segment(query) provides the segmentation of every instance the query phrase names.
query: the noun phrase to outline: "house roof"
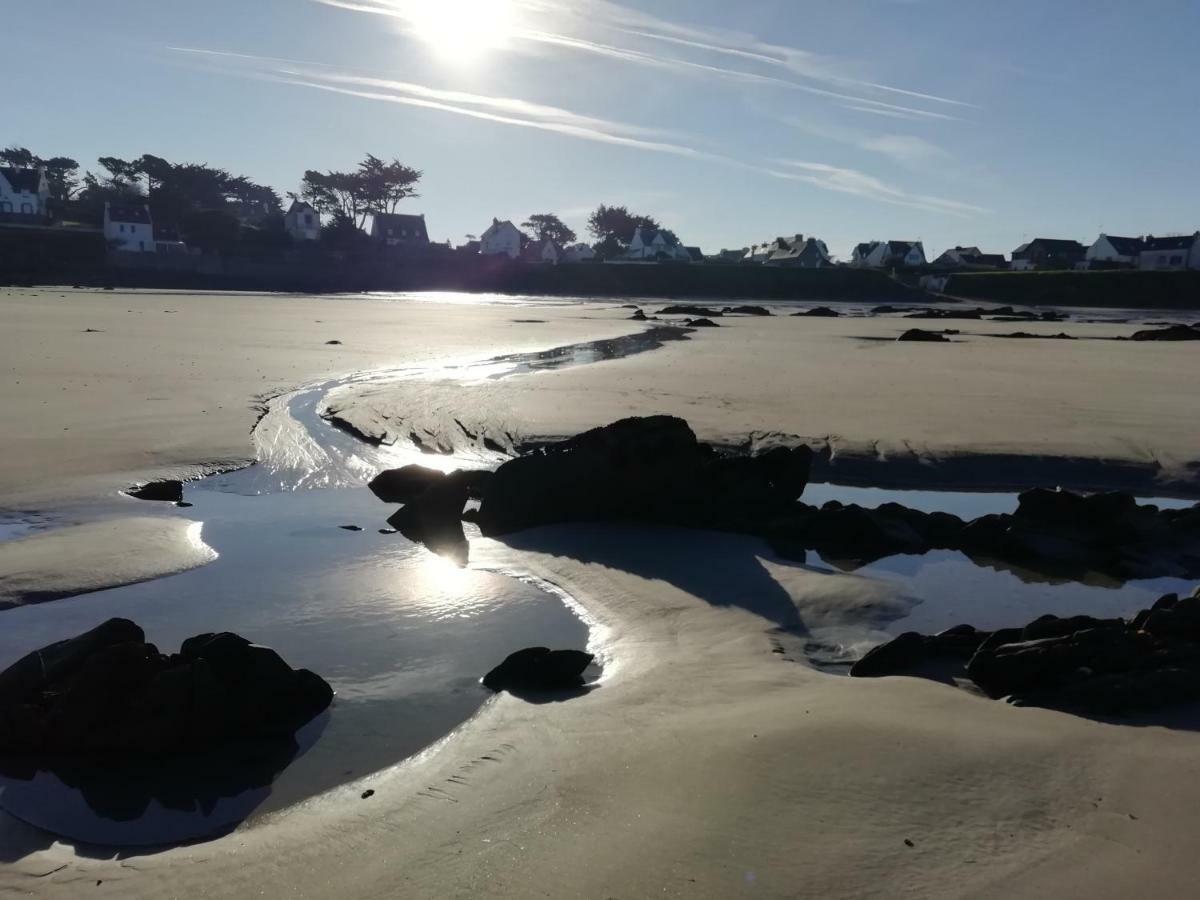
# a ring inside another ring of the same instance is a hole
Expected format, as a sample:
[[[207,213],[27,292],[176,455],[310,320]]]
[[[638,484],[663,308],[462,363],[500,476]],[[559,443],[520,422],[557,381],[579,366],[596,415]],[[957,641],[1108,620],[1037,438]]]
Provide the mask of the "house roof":
[[[1036,238],[1027,245],[1026,248],[1038,245],[1047,250],[1056,251],[1081,251],[1085,249],[1078,241],[1065,239],[1050,239]]]
[[[642,229],[639,225],[638,229],[641,233],[642,245],[649,246],[661,235],[665,247],[674,247],[679,245],[678,238],[666,230],[658,230]]]
[[[1198,239],[1198,234],[1157,238],[1148,236],[1144,243],[1144,250],[1151,251],[1176,250],[1189,250]]]
[[[39,192],[42,173],[40,169],[20,168],[6,166],[0,168],[0,172],[15,192],[25,191],[35,193]]]
[[[1139,237],[1123,237],[1108,235],[1104,235],[1104,237],[1118,254],[1129,256],[1138,255],[1145,247],[1145,241]]]
[[[152,220],[148,208],[144,205],[110,203],[106,204],[106,216],[109,221],[113,222],[152,225]]]
[[[705,258],[702,250],[698,247],[684,247],[685,250],[693,261],[703,261]]]
[[[376,235],[381,230],[390,229],[394,232],[403,229],[411,231],[416,238],[428,241],[428,236],[424,215],[394,214],[375,214],[371,231]]]
[[[866,242],[856,245],[855,252],[859,257],[864,257],[870,254],[877,245],[878,242]]]
[[[918,242],[898,241],[888,241],[887,246],[889,254],[905,256],[916,246]]]
[[[300,200],[294,200],[287,211],[286,215],[291,215],[294,213],[310,212],[315,214],[316,210],[308,203]]]
[[[997,267],[998,268],[1007,265],[1007,260],[1003,254],[985,254],[981,253],[972,258],[972,263],[976,265]]]

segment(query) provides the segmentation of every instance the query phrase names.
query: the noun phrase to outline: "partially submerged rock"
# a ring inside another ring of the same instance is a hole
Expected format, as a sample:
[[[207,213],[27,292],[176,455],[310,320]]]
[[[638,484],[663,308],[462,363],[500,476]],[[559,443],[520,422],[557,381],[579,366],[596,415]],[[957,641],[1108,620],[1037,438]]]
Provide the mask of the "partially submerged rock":
[[[583,686],[583,673],[594,660],[593,655],[582,651],[572,650],[553,651],[542,646],[522,650],[512,654],[483,677],[482,684],[495,692],[507,690],[512,692],[533,691],[560,691]]]
[[[177,503],[182,502],[183,494],[183,482],[178,480],[161,480],[144,483],[125,492],[130,496],[140,500]]]
[[[712,318],[721,317],[723,313],[719,310],[697,305],[670,305],[659,310],[658,315],[681,315],[695,317],[708,317]]]
[[[471,498],[479,499],[491,473],[483,470],[475,471],[460,470],[449,474],[438,470],[414,464],[379,473],[367,486],[380,500],[390,503],[407,503],[413,501],[430,488],[451,479],[463,484]]]
[[[449,557],[463,566],[468,560],[468,543],[462,524],[463,511],[469,498],[468,486],[460,479],[444,478],[408,502],[388,519],[388,524],[409,540],[422,543],[433,552]]]
[[[696,328],[701,327],[714,328],[719,326],[710,319],[706,318],[689,319],[686,323],[688,327]]]
[[[306,670],[294,670],[275,652],[231,633],[199,635],[184,642],[179,654],[167,655],[145,641],[143,630],[130,620],[113,619],[84,634],[48,646],[25,657],[0,674],[0,752],[7,755],[89,757],[100,755],[166,755],[189,753],[230,742],[292,738],[296,730],[322,712],[332,702],[332,688],[318,676]]]
[[[958,671],[992,699],[1007,699],[1016,705],[1039,706],[1093,715],[1120,715],[1200,701],[1200,589],[1189,599],[1167,595],[1129,620],[1043,616],[1023,627],[984,633],[964,625],[933,637],[908,632],[867,653],[849,672],[854,677],[917,674],[929,662],[951,660],[961,663]]]
[[[737,306],[727,306],[721,311],[725,314],[732,315],[769,316],[773,315],[771,311],[765,307],[754,305],[741,305]]]
[[[829,307],[822,306],[792,314],[797,317],[840,317],[841,313]]]

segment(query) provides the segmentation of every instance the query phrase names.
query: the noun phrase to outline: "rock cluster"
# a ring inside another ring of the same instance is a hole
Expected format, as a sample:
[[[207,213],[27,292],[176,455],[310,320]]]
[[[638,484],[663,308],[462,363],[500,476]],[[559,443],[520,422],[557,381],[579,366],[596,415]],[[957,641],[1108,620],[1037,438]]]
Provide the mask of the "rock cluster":
[[[333,692],[326,682],[308,670],[294,670],[276,653],[231,633],[201,635],[185,640],[179,653],[166,656],[146,640],[141,628],[126,619],[113,619],[84,634],[50,645],[25,657],[0,674],[0,753],[7,755],[83,757],[144,755],[155,756],[188,753],[232,742],[291,739],[296,730],[322,712],[332,702]]]
[[[1131,340],[1138,341],[1193,341],[1200,340],[1200,327],[1178,324],[1159,329],[1149,329],[1139,331],[1132,335]]]
[[[864,677],[917,673],[929,663],[952,661],[961,667],[958,671],[993,699],[1007,698],[1017,705],[1038,706],[1093,715],[1119,715],[1200,700],[1200,591],[1185,599],[1169,594],[1129,620],[1044,616],[1023,627],[984,632],[964,625],[931,637],[909,632],[867,653],[851,670],[851,676]]]

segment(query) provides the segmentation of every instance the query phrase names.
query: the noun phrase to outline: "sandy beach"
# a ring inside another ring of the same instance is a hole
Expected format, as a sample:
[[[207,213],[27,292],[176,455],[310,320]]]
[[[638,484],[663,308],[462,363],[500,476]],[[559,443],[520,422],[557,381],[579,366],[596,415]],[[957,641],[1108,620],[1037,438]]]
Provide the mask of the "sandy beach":
[[[568,593],[586,620],[605,672],[599,686],[569,702],[534,704],[504,694],[423,754],[202,844],[129,854],[70,845],[5,815],[0,818],[0,888],[41,897],[526,897],[1122,897],[1146,890],[1186,897],[1199,873],[1188,839],[1200,825],[1200,782],[1193,778],[1200,738],[1182,719],[1124,726],[986,700],[950,686],[909,678],[857,680],[821,672],[806,663],[795,635],[815,627],[902,611],[909,601],[883,582],[786,563],[755,538],[661,528],[573,525],[472,542],[473,564],[536,577]],[[0,544],[0,598],[42,591],[69,593],[136,581],[206,562],[205,549],[187,537],[188,510],[156,513],[117,492],[147,478],[198,476],[253,461],[252,431],[267,399],[318,381],[370,370],[462,363],[633,334],[646,328],[617,303],[465,303],[456,298],[302,297],[8,289],[0,292],[0,401],[10,424],[0,439],[0,509],[40,517],[59,527]],[[687,419],[702,439],[738,444],[755,434],[786,434],[840,452],[937,465],[948,459],[1047,458],[1139,467],[1184,486],[1200,475],[1200,425],[1195,414],[1196,345],[1128,343],[1132,324],[949,322],[915,324],[961,330],[948,345],[897,344],[894,339],[914,323],[895,317],[732,318],[640,355],[506,378],[450,378],[442,371],[336,389],[327,408],[363,434],[389,442],[414,429],[455,440],[452,426],[537,442],[631,415],[667,412]],[[1013,330],[1074,335],[1078,341],[997,338]]]

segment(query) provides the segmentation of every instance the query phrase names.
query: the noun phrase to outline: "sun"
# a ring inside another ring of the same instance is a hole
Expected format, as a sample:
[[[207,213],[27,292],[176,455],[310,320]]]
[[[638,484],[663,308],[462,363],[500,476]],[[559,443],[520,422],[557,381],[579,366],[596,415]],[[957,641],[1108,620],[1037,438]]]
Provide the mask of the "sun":
[[[456,63],[472,63],[489,52],[503,47],[514,34],[516,23],[516,0],[408,0],[404,7],[404,14],[408,22],[410,32],[424,42],[439,56]]]

